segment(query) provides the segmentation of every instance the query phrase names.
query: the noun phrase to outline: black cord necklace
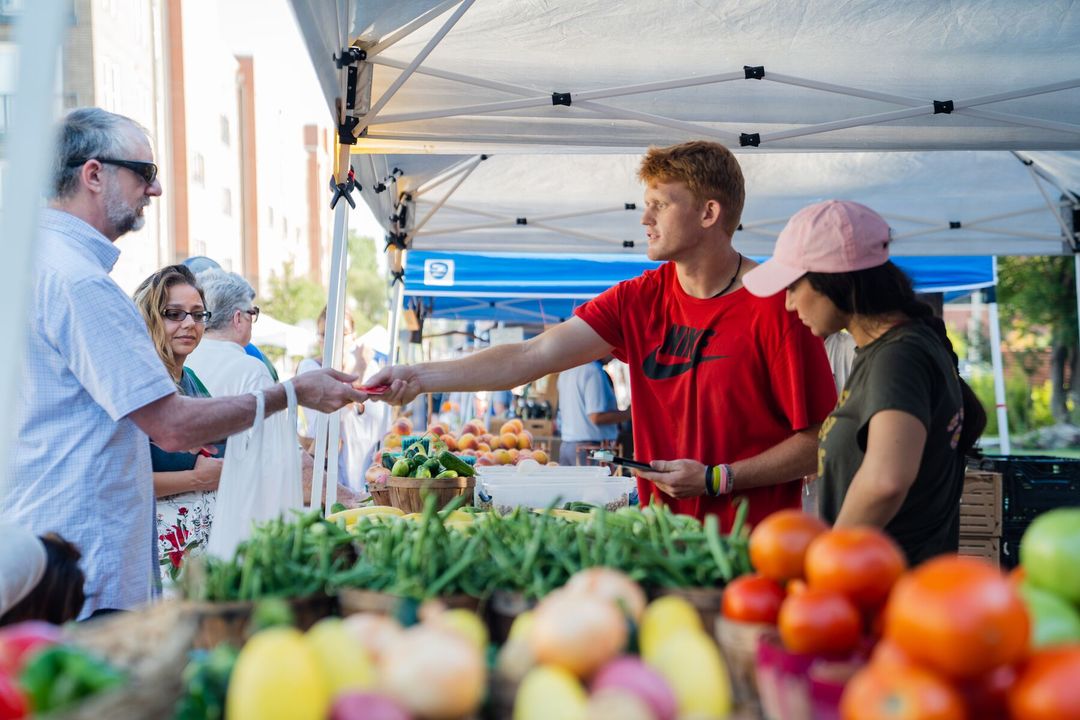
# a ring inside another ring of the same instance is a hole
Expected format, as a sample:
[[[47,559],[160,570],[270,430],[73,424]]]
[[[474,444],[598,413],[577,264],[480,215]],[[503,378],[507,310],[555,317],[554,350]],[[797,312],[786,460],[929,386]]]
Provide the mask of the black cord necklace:
[[[734,284],[737,278],[741,268],[741,264],[743,257],[740,252],[738,255],[738,260],[736,270],[728,284],[720,291],[711,297],[715,298],[724,294],[730,290]]]

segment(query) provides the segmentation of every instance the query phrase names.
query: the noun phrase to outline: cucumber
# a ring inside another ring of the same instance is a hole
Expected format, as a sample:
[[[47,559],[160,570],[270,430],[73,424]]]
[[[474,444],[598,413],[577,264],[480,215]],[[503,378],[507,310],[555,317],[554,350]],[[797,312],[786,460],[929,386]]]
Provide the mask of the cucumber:
[[[396,461],[391,471],[392,476],[399,477],[408,477],[410,474],[412,469],[408,460],[401,458]]]
[[[384,451],[381,456],[381,464],[387,469],[392,470],[395,463],[395,459],[393,455],[389,452]]]
[[[453,470],[444,470],[438,473],[435,477],[435,479],[444,479],[457,478],[459,475],[457,471]]]
[[[471,477],[475,475],[473,467],[449,451],[443,451],[436,457],[441,465],[447,469],[457,472],[458,476],[467,477]]]
[[[421,465],[417,470],[414,477],[422,479],[430,479],[432,476],[431,470],[425,465]]]

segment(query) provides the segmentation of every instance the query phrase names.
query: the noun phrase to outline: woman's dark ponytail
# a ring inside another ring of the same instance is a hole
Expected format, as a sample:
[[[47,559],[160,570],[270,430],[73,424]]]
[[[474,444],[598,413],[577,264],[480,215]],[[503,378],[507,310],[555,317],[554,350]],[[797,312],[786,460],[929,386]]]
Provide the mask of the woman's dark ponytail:
[[[931,307],[917,299],[910,280],[904,272],[890,261],[872,268],[846,273],[807,273],[806,277],[812,288],[830,299],[841,312],[866,316],[883,315],[900,312],[929,326],[940,339],[952,359],[954,368],[958,369],[959,360],[948,337],[943,320],[934,315]],[[963,423],[957,449],[968,455],[987,425],[986,411],[969,385],[958,375],[962,397]]]

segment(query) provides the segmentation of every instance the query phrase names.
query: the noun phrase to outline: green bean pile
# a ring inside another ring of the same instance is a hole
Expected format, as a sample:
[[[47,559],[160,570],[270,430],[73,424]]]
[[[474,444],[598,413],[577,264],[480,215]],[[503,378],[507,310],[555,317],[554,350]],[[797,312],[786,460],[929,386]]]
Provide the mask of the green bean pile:
[[[521,507],[506,515],[475,511],[473,523],[463,526],[446,520],[461,504],[461,498],[439,511],[431,494],[419,519],[382,516],[363,517],[348,531],[342,523],[327,522],[315,510],[290,522],[276,521],[260,526],[229,562],[207,557],[198,567],[199,582],[188,582],[188,597],[216,601],[299,596],[356,587],[419,599],[456,594],[485,598],[498,588],[537,599],[564,584],[571,575],[586,567],[607,566],[621,570],[645,587],[718,587],[751,570],[745,522],[748,506],[741,500],[731,532],[722,535],[714,515],[702,523],[692,517],[676,514],[664,505],[608,511],[603,508],[573,504],[568,509],[537,512]]]

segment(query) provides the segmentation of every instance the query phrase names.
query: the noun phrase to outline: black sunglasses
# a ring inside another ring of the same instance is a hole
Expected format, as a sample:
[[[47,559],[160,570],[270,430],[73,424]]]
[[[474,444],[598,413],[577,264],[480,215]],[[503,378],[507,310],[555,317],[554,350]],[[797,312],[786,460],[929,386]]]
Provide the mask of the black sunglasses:
[[[162,311],[161,315],[166,319],[175,322],[182,322],[186,317],[190,315],[195,323],[204,323],[212,317],[212,311],[196,311],[190,312],[179,309],[170,308]]]
[[[156,178],[158,171],[157,164],[150,162],[122,160],[109,158],[95,157],[79,161],[73,161],[69,163],[69,167],[77,167],[82,165],[91,160],[96,160],[103,164],[108,164],[128,169],[138,175],[145,181],[147,185],[152,185]]]

